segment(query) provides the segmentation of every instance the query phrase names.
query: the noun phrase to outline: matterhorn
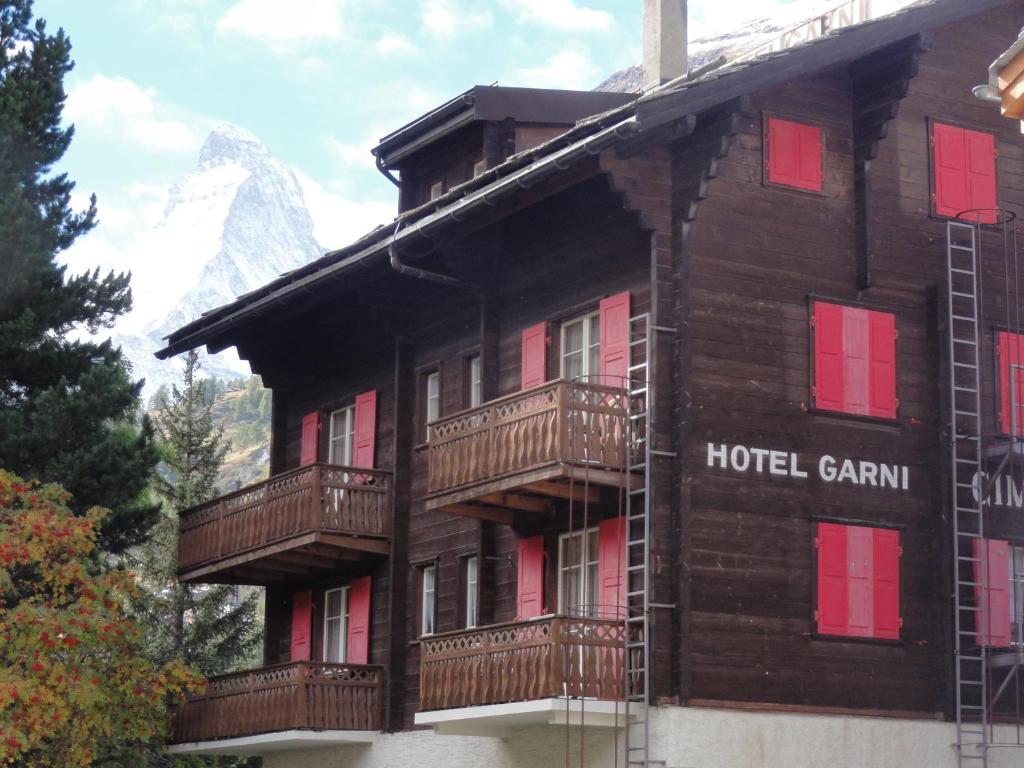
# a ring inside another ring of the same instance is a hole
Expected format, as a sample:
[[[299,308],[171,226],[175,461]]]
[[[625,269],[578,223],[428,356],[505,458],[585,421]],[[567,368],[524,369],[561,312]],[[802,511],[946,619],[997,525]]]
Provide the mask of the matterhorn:
[[[313,222],[306,208],[300,184],[292,170],[272,156],[266,147],[251,133],[234,125],[222,125],[211,132],[200,149],[196,170],[170,189],[162,218],[143,236],[135,261],[146,260],[145,269],[136,269],[132,284],[135,309],[119,323],[113,336],[131,363],[135,378],[146,378],[145,394],[150,396],[160,385],[178,381],[180,360],[171,365],[153,358],[168,333],[221,305],[319,257],[324,252],[313,236]],[[249,375],[248,366],[231,351],[208,357],[203,366],[207,375],[228,378]]]

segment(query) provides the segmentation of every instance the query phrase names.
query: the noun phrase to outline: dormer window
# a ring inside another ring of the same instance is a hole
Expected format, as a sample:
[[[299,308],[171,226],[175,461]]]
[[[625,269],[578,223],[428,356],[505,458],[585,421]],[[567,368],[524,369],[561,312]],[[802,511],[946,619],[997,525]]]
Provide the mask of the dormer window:
[[[481,175],[487,171],[487,163],[486,159],[482,158],[473,163],[471,177],[475,178]]]
[[[429,189],[429,200],[431,201],[435,200],[443,195],[445,191],[443,181],[437,181],[432,183]]]

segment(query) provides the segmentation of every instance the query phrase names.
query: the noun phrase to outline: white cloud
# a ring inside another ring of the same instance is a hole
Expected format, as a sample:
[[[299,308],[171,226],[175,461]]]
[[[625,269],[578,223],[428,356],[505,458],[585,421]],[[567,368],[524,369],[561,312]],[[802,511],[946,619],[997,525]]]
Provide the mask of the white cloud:
[[[108,138],[132,143],[153,150],[172,152],[194,152],[201,142],[201,130],[207,126],[195,124],[202,121],[169,104],[160,102],[154,89],[141,87],[127,78],[96,75],[92,78],[71,88],[65,108],[65,117],[76,125],[107,134]]]
[[[356,168],[369,169],[375,169],[375,160],[371,153],[372,148],[377,145],[376,132],[372,136],[368,136],[360,142],[347,142],[334,137],[328,137],[325,141],[325,146],[329,154],[340,162],[342,167],[348,169]]]
[[[376,41],[375,46],[378,53],[385,55],[414,53],[416,49],[412,42],[402,35],[397,33],[385,33]]]
[[[241,0],[227,10],[217,23],[218,31],[224,33],[236,33],[274,44],[317,38],[337,39],[342,33],[342,12],[345,0],[302,0],[301,4],[287,0]]]
[[[502,0],[502,4],[519,21],[539,24],[565,30],[605,30],[612,26],[614,19],[610,13],[576,5],[575,0]]]
[[[485,28],[492,24],[493,19],[489,11],[471,11],[467,8],[458,6],[451,0],[423,0],[422,4],[421,17],[422,24],[429,33],[439,37],[452,37],[472,29]]]
[[[522,68],[516,72],[516,82],[528,87],[561,88],[577,90],[588,90],[601,78],[598,69],[588,56],[579,51],[567,50],[555,54],[539,67]]]
[[[306,206],[314,223],[314,238],[326,248],[335,249],[349,244],[375,227],[392,221],[397,212],[395,204],[363,199],[354,200],[338,192],[333,185],[325,186],[300,171],[293,169],[302,189]]]

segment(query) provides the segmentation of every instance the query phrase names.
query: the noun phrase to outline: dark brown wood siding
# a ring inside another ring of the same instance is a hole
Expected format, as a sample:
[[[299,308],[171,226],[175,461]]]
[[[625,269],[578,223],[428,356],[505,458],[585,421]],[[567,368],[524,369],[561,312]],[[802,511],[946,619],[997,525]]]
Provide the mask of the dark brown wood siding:
[[[945,223],[930,217],[927,119],[938,118],[999,130],[1001,201],[1020,209],[1023,165],[1019,129],[969,93],[1024,19],[1020,9],[996,11],[939,31],[872,167],[872,287],[858,292],[853,174],[852,95],[846,71],[805,78],[753,96],[731,147],[690,230],[685,298],[689,343],[687,388],[690,400],[684,495],[687,537],[680,541],[691,604],[684,622],[692,655],[680,689],[685,698],[928,712],[943,710],[947,690],[949,585],[944,544],[949,535],[944,516],[946,452],[940,449],[946,420],[940,385],[943,338],[934,297],[945,291]],[[816,638],[814,524],[823,518],[899,527],[903,549],[901,606],[904,625],[899,643]],[[816,412],[812,401],[809,302],[815,296],[892,311],[897,315],[897,421],[890,423]],[[823,126],[825,148],[824,195],[807,194],[763,185],[763,120],[765,112]],[[708,442],[796,451],[807,481],[708,467]],[[822,482],[815,478],[818,459],[824,454],[909,466],[910,490],[897,491]],[[991,345],[984,345],[988,371],[992,370]],[[997,298],[988,304],[998,315],[1003,310]]]

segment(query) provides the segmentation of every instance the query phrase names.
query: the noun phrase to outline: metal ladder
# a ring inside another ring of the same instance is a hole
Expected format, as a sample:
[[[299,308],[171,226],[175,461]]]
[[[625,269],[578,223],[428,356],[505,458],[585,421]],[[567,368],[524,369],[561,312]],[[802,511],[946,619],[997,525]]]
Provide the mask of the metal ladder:
[[[651,480],[650,476],[651,446],[648,429],[651,422],[650,371],[650,357],[653,346],[653,330],[648,313],[630,318],[630,329],[627,408],[629,427],[626,453],[626,588],[625,633],[625,768],[647,768],[652,765],[664,765],[664,761],[651,761],[649,756],[650,738],[649,718],[650,664],[649,629],[650,595],[649,569]],[[632,481],[634,477],[642,478],[642,483],[634,488]]]
[[[960,767],[986,768],[988,764],[989,736],[988,693],[986,647],[978,643],[975,630],[964,625],[981,626],[984,619],[977,595],[984,594],[987,573],[987,549],[980,545],[984,536],[984,509],[987,492],[981,472],[983,456],[979,364],[979,311],[978,226],[950,220],[947,224],[948,309],[950,382],[953,521],[955,632],[954,644],[956,687],[956,748]],[[964,621],[973,615],[974,622]]]

